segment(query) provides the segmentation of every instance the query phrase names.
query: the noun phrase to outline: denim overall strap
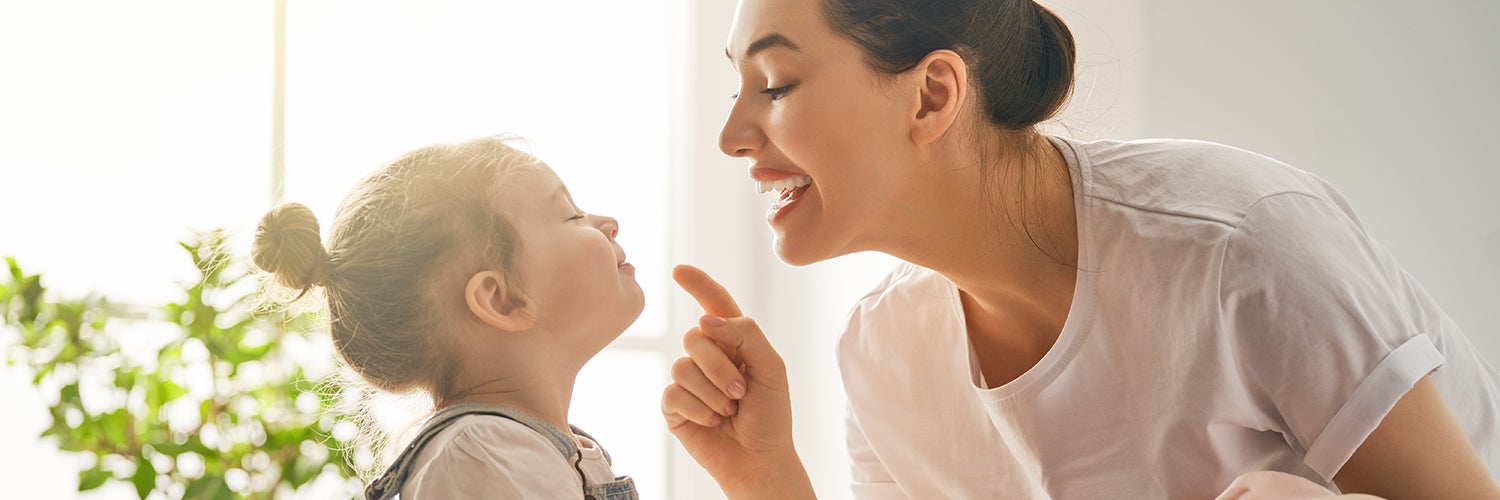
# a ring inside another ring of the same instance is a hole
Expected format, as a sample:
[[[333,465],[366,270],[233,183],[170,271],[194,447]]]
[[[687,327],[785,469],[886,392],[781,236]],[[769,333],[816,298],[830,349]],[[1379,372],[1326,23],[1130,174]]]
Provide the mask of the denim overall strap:
[[[518,422],[548,438],[568,462],[576,467],[576,459],[579,455],[576,442],[572,436],[568,436],[539,419],[514,408],[492,405],[465,403],[445,408],[427,420],[420,432],[390,466],[365,489],[365,497],[370,500],[387,500],[399,498],[400,491],[410,473],[410,469],[421,449],[439,433],[454,423],[460,417],[473,414],[498,416]],[[580,478],[586,483],[580,471]]]
[[[585,483],[585,500],[638,500],[639,498],[632,479],[628,476],[617,476],[614,481],[601,484],[591,484]],[[606,449],[592,436],[575,426],[570,426],[575,434],[585,437],[594,442],[603,456],[606,462],[612,465],[612,458]]]

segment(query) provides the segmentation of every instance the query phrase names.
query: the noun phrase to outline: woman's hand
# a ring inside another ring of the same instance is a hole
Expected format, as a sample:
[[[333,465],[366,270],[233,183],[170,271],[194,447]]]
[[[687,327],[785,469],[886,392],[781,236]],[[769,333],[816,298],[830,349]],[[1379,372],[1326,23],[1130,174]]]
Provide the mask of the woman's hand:
[[[1245,474],[1235,479],[1228,489],[1221,493],[1215,500],[1382,500],[1378,497],[1361,494],[1336,495],[1331,491],[1302,477],[1282,472],[1270,471],[1258,471]]]
[[[706,311],[699,324],[684,335],[684,347],[688,356],[677,359],[672,366],[673,383],[664,390],[662,410],[670,430],[688,452],[713,477],[730,497],[771,498],[813,498],[813,489],[793,445],[789,390],[784,363],[753,319],[743,317],[731,294],[700,269],[684,265],[674,268],[673,278]]]

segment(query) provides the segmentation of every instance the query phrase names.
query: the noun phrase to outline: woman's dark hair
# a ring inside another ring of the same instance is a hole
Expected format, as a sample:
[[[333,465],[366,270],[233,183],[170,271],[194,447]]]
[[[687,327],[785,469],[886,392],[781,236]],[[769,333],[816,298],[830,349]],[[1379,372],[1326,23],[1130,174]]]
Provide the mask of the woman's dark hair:
[[[1076,48],[1070,30],[1054,13],[1030,0],[824,0],[825,19],[834,30],[862,47],[867,64],[879,72],[895,75],[912,69],[931,52],[944,49],[953,50],[966,60],[979,87],[978,97],[988,122],[999,128],[1014,131],[1026,129],[1053,116],[1063,107],[1072,89]]]
[[[890,75],[901,74],[917,66],[930,52],[947,49],[958,53],[970,67],[971,80],[978,86],[977,99],[987,122],[1001,131],[1022,134],[1004,134],[1011,140],[1047,141],[1030,133],[1035,125],[1054,116],[1065,104],[1073,86],[1076,49],[1071,32],[1056,14],[1030,0],[824,0],[824,20],[837,32],[860,47],[866,63],[876,71]],[[1025,202],[1010,221],[1039,249],[1056,263],[1072,266],[1065,257],[1042,245],[1033,231],[1036,222],[1029,219]],[[998,181],[995,176],[1017,175],[1019,186],[1037,187],[1029,169],[994,169],[985,151],[981,150],[982,174],[987,184]],[[990,205],[1003,212],[1011,210],[989,198]],[[1012,153],[1027,154],[1025,148],[1012,149]],[[1051,235],[1041,234],[1042,238],[1052,242]]]

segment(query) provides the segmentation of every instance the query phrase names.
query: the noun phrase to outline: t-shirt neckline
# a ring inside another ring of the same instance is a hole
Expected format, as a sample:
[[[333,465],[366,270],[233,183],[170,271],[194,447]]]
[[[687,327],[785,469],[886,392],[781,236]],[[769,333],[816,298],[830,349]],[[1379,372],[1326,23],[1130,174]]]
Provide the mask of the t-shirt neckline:
[[[1099,271],[1095,268],[1093,232],[1090,225],[1091,214],[1088,208],[1092,196],[1092,166],[1087,155],[1071,140],[1054,136],[1048,136],[1067,162],[1073,190],[1078,232],[1078,273],[1068,316],[1056,341],[1039,362],[1014,380],[1000,386],[991,388],[984,386],[972,343],[967,340],[966,322],[957,286],[945,279],[948,300],[958,319],[957,324],[968,352],[970,384],[983,399],[1000,404],[1009,404],[1026,399],[1047,386],[1070,361],[1084,341],[1094,313],[1095,276]]]

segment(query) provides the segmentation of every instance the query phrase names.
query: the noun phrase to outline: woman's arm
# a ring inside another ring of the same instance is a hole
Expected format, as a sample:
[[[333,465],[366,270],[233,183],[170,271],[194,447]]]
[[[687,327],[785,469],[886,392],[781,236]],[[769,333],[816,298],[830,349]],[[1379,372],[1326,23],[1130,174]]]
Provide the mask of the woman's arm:
[[[1500,489],[1428,377],[1423,377],[1402,397],[1335,476],[1334,481],[1345,492],[1367,493],[1391,499],[1430,498],[1500,499]]]
[[[1239,477],[1223,492],[1214,500],[1384,500],[1374,496],[1363,494],[1352,494],[1336,495],[1331,491],[1303,477],[1279,471],[1258,471],[1245,474]]]
[[[689,356],[677,360],[672,367],[673,382],[664,390],[662,411],[672,433],[685,449],[718,483],[729,498],[763,498],[796,499],[815,497],[811,482],[793,444],[789,390],[784,363],[753,319],[744,317],[730,294],[704,272],[691,266],[677,266],[672,275],[679,285],[696,299],[705,312],[698,325],[684,334],[684,347]]]

